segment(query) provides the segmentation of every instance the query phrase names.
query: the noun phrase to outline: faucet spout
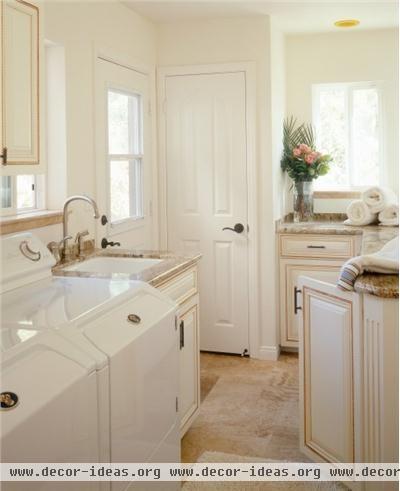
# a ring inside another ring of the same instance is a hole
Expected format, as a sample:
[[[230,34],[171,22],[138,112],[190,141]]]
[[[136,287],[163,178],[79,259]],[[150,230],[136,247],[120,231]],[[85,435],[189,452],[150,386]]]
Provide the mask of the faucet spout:
[[[66,237],[68,234],[68,207],[70,203],[77,200],[81,200],[89,203],[93,207],[94,213],[93,217],[97,220],[100,216],[97,204],[94,199],[88,196],[82,195],[75,195],[66,199],[63,206],[63,237]]]

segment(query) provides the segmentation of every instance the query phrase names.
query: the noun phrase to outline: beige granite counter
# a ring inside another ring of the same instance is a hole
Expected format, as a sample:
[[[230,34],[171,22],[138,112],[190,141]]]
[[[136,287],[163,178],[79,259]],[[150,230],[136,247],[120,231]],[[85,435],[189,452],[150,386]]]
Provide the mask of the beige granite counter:
[[[83,258],[66,261],[59,265],[53,267],[53,274],[57,276],[72,277],[79,277],[121,279],[121,277],[131,280],[144,281],[156,287],[170,278],[183,271],[195,264],[201,257],[201,253],[182,254],[182,255],[164,251],[150,251],[138,250],[116,249],[96,249],[87,252]],[[118,273],[98,273],[79,271],[66,271],[65,268],[95,257],[110,257],[143,258],[162,259],[162,261],[137,273],[132,274]]]
[[[277,233],[288,234],[314,234],[337,235],[362,235],[361,254],[371,254],[377,252],[389,241],[398,236],[399,228],[376,225],[371,225],[359,227],[345,225],[343,222],[346,216],[339,214],[320,214],[315,217],[315,220],[310,222],[294,223],[291,216],[285,218],[276,222],[276,229]],[[355,284],[355,291],[362,293],[367,293],[386,298],[399,298],[399,280],[398,275],[389,275],[374,273],[365,273],[358,278]]]

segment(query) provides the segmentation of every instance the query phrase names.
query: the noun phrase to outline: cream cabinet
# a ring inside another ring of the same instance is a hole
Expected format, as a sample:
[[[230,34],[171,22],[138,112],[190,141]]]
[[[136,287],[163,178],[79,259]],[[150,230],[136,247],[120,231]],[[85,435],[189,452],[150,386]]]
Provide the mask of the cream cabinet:
[[[310,459],[320,462],[398,462],[398,300],[340,291],[335,285],[303,276],[298,279],[301,311],[299,324],[300,382],[300,448]],[[378,490],[387,491],[397,489],[396,483],[383,483],[371,482],[354,485],[352,489]]]
[[[197,266],[193,266],[177,275],[173,278],[158,286],[159,289],[170,296],[179,306],[177,328],[179,332],[180,381],[180,389],[179,393],[178,406],[180,418],[181,437],[185,434],[197,416],[200,408],[200,359],[199,336],[199,298],[197,282]]]
[[[301,308],[299,304],[299,293],[298,278],[303,275],[324,281],[335,282],[338,276],[342,264],[349,258],[356,255],[359,251],[360,238],[355,236],[296,234],[280,234],[278,239],[279,243],[279,273],[280,295],[280,345],[284,348],[298,348],[298,321]]]
[[[305,422],[301,426],[301,447],[304,452],[315,460],[334,462],[360,462],[361,452],[360,431],[356,432],[356,414],[360,413],[361,403],[361,381],[360,376],[361,364],[358,353],[360,352],[360,302],[357,294],[347,293],[343,294],[333,285],[302,277],[298,283],[301,296],[302,310],[302,322],[299,326],[300,340],[300,421]]]
[[[36,5],[20,0],[2,0],[1,5],[1,21],[2,29],[0,38],[1,42],[1,117],[0,145],[1,161],[2,165],[21,164],[40,164],[40,103],[39,96],[40,92],[41,50],[42,46],[39,25],[39,9]]]

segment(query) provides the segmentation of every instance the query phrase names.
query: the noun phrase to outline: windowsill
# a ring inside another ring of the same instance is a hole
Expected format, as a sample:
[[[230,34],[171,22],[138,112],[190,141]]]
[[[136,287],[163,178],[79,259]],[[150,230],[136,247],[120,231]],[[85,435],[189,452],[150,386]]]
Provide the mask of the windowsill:
[[[61,211],[42,210],[38,211],[30,212],[20,214],[0,217],[0,235],[3,235],[25,231],[31,229],[62,223],[62,219],[63,215]]]
[[[356,199],[360,198],[361,194],[361,191],[342,190],[328,190],[324,191],[320,190],[319,192],[318,190],[313,192],[314,199]]]

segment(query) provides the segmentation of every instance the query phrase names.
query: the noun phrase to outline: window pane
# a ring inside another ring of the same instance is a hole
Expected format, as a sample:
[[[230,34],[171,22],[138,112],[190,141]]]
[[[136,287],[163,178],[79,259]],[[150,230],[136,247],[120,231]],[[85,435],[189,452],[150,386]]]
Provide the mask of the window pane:
[[[132,162],[131,175],[131,194],[132,198],[131,207],[131,213],[133,217],[139,218],[143,218],[143,176],[142,159],[136,159]]]
[[[111,212],[111,222],[114,222],[129,218],[130,214],[129,178],[130,180],[129,171],[129,161],[110,161],[110,190]]]
[[[141,105],[140,96],[135,94],[127,94],[111,90],[108,93],[108,117],[109,139],[109,154],[138,154],[142,153],[141,133],[140,129],[141,123]]]
[[[379,183],[379,133],[378,120],[379,116],[378,95],[375,88],[357,89],[353,91],[353,116],[352,139],[353,144],[352,167],[354,184],[359,186],[375,184]]]
[[[1,208],[10,208],[12,205],[12,181],[10,176],[2,176],[1,179]]]
[[[143,195],[142,190],[143,186],[142,163],[142,159],[137,159],[130,161],[110,161],[110,177],[111,187],[110,191],[111,207],[111,222],[115,222],[129,218],[139,218],[143,217]]]
[[[330,154],[333,160],[330,166],[330,170],[328,174],[317,179],[316,183],[318,188],[325,188],[343,186],[349,185],[348,179],[347,160],[346,150],[347,142],[346,100],[346,94],[344,89],[338,88],[328,88],[319,91],[319,108],[317,132],[318,151]]]
[[[17,209],[31,208],[35,207],[35,175],[17,175]]]

